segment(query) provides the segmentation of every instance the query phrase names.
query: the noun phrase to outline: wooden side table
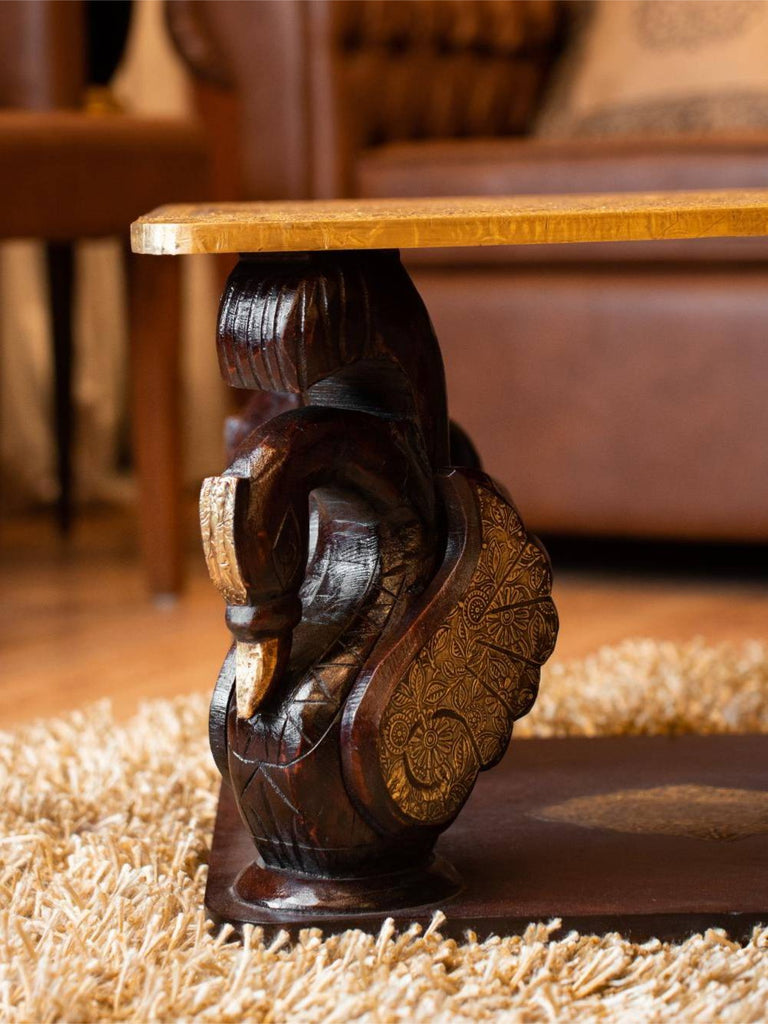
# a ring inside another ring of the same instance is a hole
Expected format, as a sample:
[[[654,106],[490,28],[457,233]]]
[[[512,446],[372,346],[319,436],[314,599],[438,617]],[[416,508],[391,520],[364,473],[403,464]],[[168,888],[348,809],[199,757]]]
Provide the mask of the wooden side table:
[[[482,472],[470,440],[449,423],[440,351],[425,309],[398,257],[400,247],[547,243],[768,234],[768,191],[634,195],[258,204],[162,208],[133,224],[134,251],[153,254],[236,252],[243,253],[224,290],[218,326],[219,365],[226,382],[258,393],[229,438],[232,459],[226,473],[203,482],[200,523],[210,576],[225,600],[232,643],[214,691],[210,720],[211,749],[224,779],[205,902],[215,920],[297,930],[304,926],[377,928],[385,917],[427,920],[436,906],[445,909],[449,933],[507,931],[535,918],[562,917],[565,926],[620,928],[630,934],[678,934],[713,923],[744,930],[768,915],[768,782],[766,737],[525,742],[514,747],[497,772],[477,777],[503,759],[514,724],[535,703],[540,667],[554,649],[557,627],[548,559],[502,488]]]

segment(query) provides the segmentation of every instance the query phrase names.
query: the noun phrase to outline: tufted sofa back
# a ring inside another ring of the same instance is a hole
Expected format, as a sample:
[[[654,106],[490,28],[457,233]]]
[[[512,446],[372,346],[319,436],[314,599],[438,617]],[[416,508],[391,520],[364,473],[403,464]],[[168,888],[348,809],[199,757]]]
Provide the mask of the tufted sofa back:
[[[167,18],[178,49],[197,74],[239,94],[244,190],[253,197],[332,196],[351,190],[355,154],[365,147],[412,139],[500,136],[524,133],[530,125],[556,48],[561,12],[554,0],[249,0],[172,0],[166,4]]]
[[[352,0],[332,4],[331,44],[343,82],[342,89],[357,115],[359,142],[368,145],[418,138],[509,135],[527,131],[536,105],[555,26],[555,11],[550,3],[500,0],[425,0],[395,4],[388,0]]]

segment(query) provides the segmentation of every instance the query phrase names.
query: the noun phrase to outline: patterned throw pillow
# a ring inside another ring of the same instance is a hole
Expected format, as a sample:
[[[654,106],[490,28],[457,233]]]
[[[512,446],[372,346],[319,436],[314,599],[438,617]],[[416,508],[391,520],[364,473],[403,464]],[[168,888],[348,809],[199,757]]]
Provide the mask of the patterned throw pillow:
[[[601,0],[584,5],[572,41],[538,121],[536,135],[552,138],[696,134],[709,135],[768,129],[768,4],[763,0]]]

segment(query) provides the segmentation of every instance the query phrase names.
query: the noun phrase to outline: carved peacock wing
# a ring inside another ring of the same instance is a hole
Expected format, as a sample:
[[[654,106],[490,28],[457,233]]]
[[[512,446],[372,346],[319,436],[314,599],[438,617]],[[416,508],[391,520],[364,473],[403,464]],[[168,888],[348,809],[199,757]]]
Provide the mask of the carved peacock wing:
[[[364,785],[386,795],[395,819],[440,827],[454,818],[468,796],[480,771],[497,763],[508,745],[514,720],[529,712],[537,693],[540,669],[555,647],[558,619],[551,597],[551,573],[547,555],[536,539],[527,533],[513,505],[484,473],[456,471],[450,477],[464,521],[453,525],[454,533],[464,531],[460,544],[450,545],[440,585],[424,596],[427,605],[395,651],[371,677],[356,714],[362,735],[375,743],[378,779],[368,770]],[[403,655],[411,635],[415,638],[408,656]]]

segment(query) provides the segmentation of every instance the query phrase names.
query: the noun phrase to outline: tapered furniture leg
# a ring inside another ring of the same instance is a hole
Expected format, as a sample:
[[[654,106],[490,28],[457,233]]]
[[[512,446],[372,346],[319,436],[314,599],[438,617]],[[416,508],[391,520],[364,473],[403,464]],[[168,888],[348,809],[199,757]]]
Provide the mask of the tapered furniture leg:
[[[58,487],[57,516],[60,530],[66,534],[71,526],[72,514],[72,451],[74,427],[74,415],[72,389],[74,353],[72,323],[74,272],[74,250],[71,242],[47,243],[46,251],[51,313],[51,329],[54,375],[53,415]]]
[[[140,536],[142,554],[149,588],[156,597],[176,595],[182,583],[182,546],[180,512],[181,464],[180,417],[180,266],[178,260],[162,258],[155,260],[130,258],[130,374],[133,447],[138,480]]]
[[[767,917],[766,737],[705,737],[526,741],[506,750],[515,721],[532,709],[542,666],[553,650],[558,626],[546,553],[525,528],[507,492],[483,472],[469,438],[449,426],[442,357],[427,313],[395,247],[584,241],[768,233],[768,193],[407,200],[166,207],[131,228],[135,251],[157,254],[240,252],[220,305],[217,339],[220,370],[227,384],[263,395],[231,426],[229,466],[201,487],[200,522],[207,566],[224,601],[231,640],[211,701],[208,736],[223,783],[209,866],[205,907],[216,921],[298,932],[309,926],[378,930],[385,919],[426,921],[439,905],[454,936],[470,928],[484,936],[559,916],[570,927],[677,936],[711,924],[745,931]],[[172,292],[148,259],[153,286]],[[558,410],[540,410],[542,430]],[[472,373],[472,337],[467,338],[467,373]]]

